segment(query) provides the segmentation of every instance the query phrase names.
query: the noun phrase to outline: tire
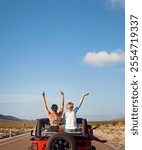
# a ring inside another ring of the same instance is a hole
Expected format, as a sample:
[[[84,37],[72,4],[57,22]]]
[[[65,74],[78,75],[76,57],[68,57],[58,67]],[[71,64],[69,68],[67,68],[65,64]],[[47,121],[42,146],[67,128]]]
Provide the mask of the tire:
[[[88,134],[87,121],[88,120],[84,119],[82,121],[82,131],[83,135],[84,135]]]
[[[74,138],[70,135],[66,133],[55,133],[54,135],[49,138],[46,148],[46,150],[76,150],[76,144]]]

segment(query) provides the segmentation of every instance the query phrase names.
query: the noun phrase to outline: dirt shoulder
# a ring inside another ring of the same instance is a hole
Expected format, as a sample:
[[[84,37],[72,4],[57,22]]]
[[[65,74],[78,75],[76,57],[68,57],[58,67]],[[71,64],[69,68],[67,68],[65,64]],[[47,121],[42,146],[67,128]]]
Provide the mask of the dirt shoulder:
[[[94,135],[99,138],[102,139],[108,140],[106,141],[108,142],[104,143],[115,150],[125,150],[125,122],[123,121],[119,121],[115,123],[109,122],[111,123],[105,123],[107,124],[103,123],[103,124],[100,123],[99,127],[94,130]]]

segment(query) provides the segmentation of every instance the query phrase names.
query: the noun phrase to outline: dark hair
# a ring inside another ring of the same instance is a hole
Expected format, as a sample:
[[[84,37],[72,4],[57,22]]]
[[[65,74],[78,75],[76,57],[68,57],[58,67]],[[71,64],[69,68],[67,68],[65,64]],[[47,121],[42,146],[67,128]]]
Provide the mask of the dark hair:
[[[93,134],[92,125],[88,124],[87,127],[90,133]]]
[[[87,128],[91,129],[92,127],[93,126],[89,124],[88,123]]]
[[[54,103],[51,107],[52,111],[55,106],[58,110],[58,106],[55,104]]]

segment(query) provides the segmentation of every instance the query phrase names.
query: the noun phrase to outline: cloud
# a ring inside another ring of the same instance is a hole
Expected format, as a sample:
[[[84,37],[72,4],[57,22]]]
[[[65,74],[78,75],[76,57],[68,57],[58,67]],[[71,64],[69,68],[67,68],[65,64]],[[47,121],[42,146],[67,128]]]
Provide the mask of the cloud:
[[[87,52],[83,58],[83,61],[87,64],[98,67],[102,67],[111,66],[119,63],[123,63],[125,59],[125,55],[123,51],[121,50],[116,50],[118,51],[114,51],[110,53],[109,53],[106,51],[102,51],[98,52],[94,51],[90,52]]]
[[[114,9],[119,8],[124,8],[125,6],[125,0],[107,0],[107,2],[108,6]]]

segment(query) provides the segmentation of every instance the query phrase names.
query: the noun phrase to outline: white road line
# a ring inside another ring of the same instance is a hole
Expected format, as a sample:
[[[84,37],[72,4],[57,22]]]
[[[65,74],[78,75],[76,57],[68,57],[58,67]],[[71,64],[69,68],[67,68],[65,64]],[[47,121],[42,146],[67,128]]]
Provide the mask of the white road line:
[[[0,146],[14,142],[25,138],[25,137],[29,135],[25,135],[23,136],[18,138],[14,138],[14,139],[9,138],[10,141],[4,142],[0,144]]]
[[[31,133],[25,133],[23,134],[22,134],[14,136],[1,139],[0,138],[0,143],[2,143],[6,141],[18,138],[22,137],[26,135],[29,135]]]

